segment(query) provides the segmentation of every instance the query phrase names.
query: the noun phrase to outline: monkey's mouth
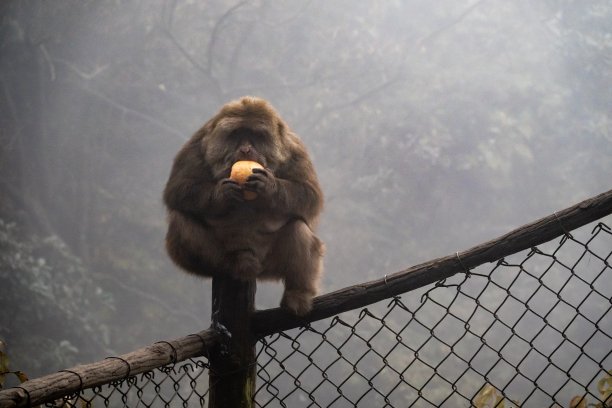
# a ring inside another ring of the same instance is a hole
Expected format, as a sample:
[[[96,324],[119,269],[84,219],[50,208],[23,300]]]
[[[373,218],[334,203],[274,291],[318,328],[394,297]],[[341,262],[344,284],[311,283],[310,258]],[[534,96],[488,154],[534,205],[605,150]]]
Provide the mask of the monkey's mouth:
[[[253,161],[258,163],[264,167],[266,167],[266,164],[264,159],[260,155],[254,154],[250,152],[249,153],[239,152],[239,153],[235,155],[234,160],[232,164],[238,161]]]

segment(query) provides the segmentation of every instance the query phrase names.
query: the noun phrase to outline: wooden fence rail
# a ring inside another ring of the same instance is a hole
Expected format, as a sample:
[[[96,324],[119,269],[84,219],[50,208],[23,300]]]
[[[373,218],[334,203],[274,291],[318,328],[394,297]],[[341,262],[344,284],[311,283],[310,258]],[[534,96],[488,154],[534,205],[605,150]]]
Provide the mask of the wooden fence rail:
[[[520,227],[500,237],[465,250],[418,265],[373,281],[359,284],[320,296],[315,299],[311,313],[299,319],[279,308],[257,311],[252,319],[253,331],[260,338],[270,334],[306,325],[311,322],[327,318],[343,312],[363,307],[377,302],[427,285],[488,262],[493,262],[510,255],[541,244],[612,213],[612,189],[599,195]]]
[[[208,329],[201,332],[173,340],[158,342],[126,354],[115,357],[111,357],[91,364],[80,365],[45,376],[27,381],[20,386],[0,391],[0,407],[5,408],[34,406],[70,395],[84,389],[106,384],[155,369],[174,362],[178,362],[190,358],[206,355],[208,350],[214,349],[222,339],[222,335],[215,330]]]

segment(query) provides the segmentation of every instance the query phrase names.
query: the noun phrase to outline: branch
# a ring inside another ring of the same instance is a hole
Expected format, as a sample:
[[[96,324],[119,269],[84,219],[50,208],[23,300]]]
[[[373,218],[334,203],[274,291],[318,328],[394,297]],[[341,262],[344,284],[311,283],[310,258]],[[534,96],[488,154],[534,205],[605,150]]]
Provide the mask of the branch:
[[[133,287],[129,284],[125,283],[120,279],[105,272],[103,273],[99,273],[91,271],[90,273],[95,279],[99,281],[101,280],[110,281],[112,285],[120,288],[145,301],[149,304],[153,304],[165,310],[165,312],[174,318],[184,320],[187,318],[191,320],[198,325],[202,324],[202,319],[195,314],[187,311],[179,310],[161,299],[157,296],[140,289]]]
[[[173,363],[179,362],[190,358],[203,356],[220,342],[221,334],[214,330],[209,329],[201,332],[170,341],[159,342],[120,356],[108,358],[91,364],[81,365],[22,383],[20,386],[0,391],[0,407],[7,408],[33,406],[47,402],[53,401],[64,396],[71,395],[85,389],[117,381]]]
[[[215,45],[217,41],[222,24],[231,17],[234,12],[249,2],[248,0],[244,0],[229,8],[219,19],[215,24],[213,28],[207,48],[207,64],[206,71],[212,75],[213,65],[213,54]]]
[[[162,31],[170,40],[187,61],[195,68],[199,71],[209,76],[212,75],[207,68],[203,66],[197,61],[194,58],[179,42],[169,29],[162,27]]]
[[[493,262],[515,253],[547,242],[568,232],[612,213],[612,189],[566,209],[525,225],[491,241],[476,246],[465,251],[430,261],[387,276],[383,278],[349,287],[315,298],[313,309],[308,315],[299,318],[279,308],[257,311],[252,318],[253,330],[259,338],[278,332],[298,327],[348,311],[366,306],[377,302],[427,285],[488,262]]]
[[[65,65],[80,77],[85,80],[90,80],[94,78],[107,69],[111,64],[109,63],[100,66],[96,66],[91,72],[86,72],[80,69],[77,65],[70,62],[61,58],[52,58],[49,62],[50,64],[54,61]],[[55,77],[55,74],[53,72],[52,81]],[[45,50],[42,45],[43,50]]]
[[[39,47],[49,67],[50,77],[51,82],[55,81],[56,76],[55,72],[55,68],[51,58],[44,44],[40,44],[40,46]]]
[[[172,27],[177,4],[177,0],[167,0],[163,6],[162,14],[161,18],[164,28],[171,32]]]
[[[457,17],[451,21],[447,24],[437,29],[423,37],[417,40],[416,44],[419,46],[433,39],[439,35],[453,27],[464,19],[473,11],[477,8],[483,3],[488,0],[479,0],[470,6],[462,13]]]
[[[80,89],[104,101],[115,108],[127,114],[137,117],[158,127],[178,137],[183,141],[185,140],[185,136],[175,129],[167,125],[156,118],[144,113],[128,107],[93,89],[84,86],[78,85]]]
[[[162,26],[161,30],[170,40],[172,43],[183,56],[194,68],[200,72],[205,75],[208,80],[216,93],[217,97],[221,98],[223,94],[222,88],[217,78],[215,78],[212,72],[208,66],[206,67],[201,64],[185,49],[168,28]]]
[[[55,233],[55,229],[50,221],[45,208],[29,194],[29,191],[23,192],[18,191],[10,180],[4,180],[0,178],[0,186],[3,193],[9,195],[13,201],[13,205],[29,214],[27,221],[21,221],[26,224],[35,225],[39,231],[47,235],[51,235]]]
[[[320,111],[307,128],[311,129],[325,117],[344,109],[348,108],[352,106],[356,106],[372,97],[376,97],[376,96],[395,84],[400,80],[398,75],[393,78],[385,81],[367,90],[349,101],[340,103],[336,105],[326,107]]]

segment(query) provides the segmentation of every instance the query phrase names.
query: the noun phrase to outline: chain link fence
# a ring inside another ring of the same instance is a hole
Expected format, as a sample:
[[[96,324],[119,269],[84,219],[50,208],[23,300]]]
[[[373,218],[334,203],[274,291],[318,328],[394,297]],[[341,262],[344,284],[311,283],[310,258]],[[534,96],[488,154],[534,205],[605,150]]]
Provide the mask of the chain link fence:
[[[612,290],[610,258],[612,254],[612,237],[609,227],[599,223],[584,240],[576,239],[585,231],[580,231],[549,244],[501,260],[492,267],[483,266],[416,292],[412,292],[355,312],[347,313],[307,327],[273,335],[262,340],[258,359],[260,384],[255,399],[259,407],[358,407],[365,407],[556,406],[569,407],[573,398],[576,407],[588,403],[612,406],[612,379],[605,369],[612,369]]]
[[[514,407],[612,407],[612,364],[612,229],[600,222],[574,231],[543,245],[464,272],[424,288],[299,328],[261,338],[257,346],[257,385],[254,400],[257,407]],[[45,404],[50,407],[180,407],[207,406],[209,365],[207,358],[193,358],[98,387]]]
[[[68,395],[61,399],[47,403],[45,406],[62,408],[109,407],[205,407],[208,393],[208,375],[209,365],[206,358],[192,358],[179,363],[169,365],[115,382],[84,390],[75,395]]]

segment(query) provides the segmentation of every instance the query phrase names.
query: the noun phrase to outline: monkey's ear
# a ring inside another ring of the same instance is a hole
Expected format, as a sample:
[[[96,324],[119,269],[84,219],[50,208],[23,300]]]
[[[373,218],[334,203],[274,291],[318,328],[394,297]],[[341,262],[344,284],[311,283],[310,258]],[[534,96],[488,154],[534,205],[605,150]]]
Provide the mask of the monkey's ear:
[[[277,125],[277,130],[279,135],[284,138],[285,136],[286,138],[287,129],[285,124],[281,121],[279,121]]]
[[[192,138],[192,143],[199,144],[199,149],[204,156],[206,156],[207,147],[210,142],[212,134],[214,130],[216,122],[212,119],[207,122],[194,134]]]
[[[207,137],[208,136],[212,133],[216,125],[216,119],[215,121],[214,118],[207,122],[199,129],[197,133],[198,137],[202,139]]]

